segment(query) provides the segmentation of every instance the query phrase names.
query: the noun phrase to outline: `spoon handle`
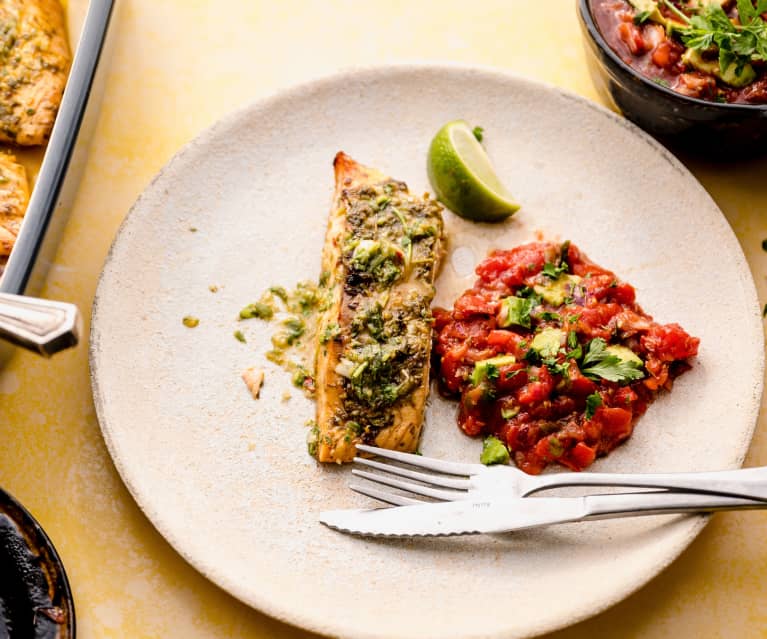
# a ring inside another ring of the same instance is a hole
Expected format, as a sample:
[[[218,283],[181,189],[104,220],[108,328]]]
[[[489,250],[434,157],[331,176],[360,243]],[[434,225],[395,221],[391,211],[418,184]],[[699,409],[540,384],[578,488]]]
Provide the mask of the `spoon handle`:
[[[76,306],[72,304],[4,293],[0,293],[0,338],[7,341],[47,357],[67,348],[74,346],[78,343],[81,325],[79,312]]]

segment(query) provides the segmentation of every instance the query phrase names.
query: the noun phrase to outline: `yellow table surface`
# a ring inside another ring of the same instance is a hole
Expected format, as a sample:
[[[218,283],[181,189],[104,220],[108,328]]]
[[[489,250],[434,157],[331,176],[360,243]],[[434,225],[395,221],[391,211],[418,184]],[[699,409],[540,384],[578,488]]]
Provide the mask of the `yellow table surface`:
[[[102,264],[116,230],[138,194],[178,148],[227,112],[282,87],[352,65],[419,59],[492,65],[551,82],[596,100],[586,69],[573,0],[481,0],[407,0],[123,0],[116,18],[117,35],[106,96],[84,178],[44,295],[77,303],[87,317]],[[64,559],[76,599],[78,628],[81,639],[139,637],[229,638],[310,637],[306,633],[273,620],[239,603],[190,568],[153,528],[126,491],[105,448],[91,401],[86,343],[49,361],[19,352],[0,373],[0,485],[21,500],[46,528]],[[717,514],[693,545],[666,571],[624,602],[585,622],[549,636],[553,639],[704,637],[767,637],[767,547],[767,512]],[[760,246],[767,233],[767,162],[711,164],[686,159],[686,163],[718,202],[737,234],[752,269],[762,302],[767,301],[767,255]],[[746,465],[767,464],[767,422],[764,409]]]

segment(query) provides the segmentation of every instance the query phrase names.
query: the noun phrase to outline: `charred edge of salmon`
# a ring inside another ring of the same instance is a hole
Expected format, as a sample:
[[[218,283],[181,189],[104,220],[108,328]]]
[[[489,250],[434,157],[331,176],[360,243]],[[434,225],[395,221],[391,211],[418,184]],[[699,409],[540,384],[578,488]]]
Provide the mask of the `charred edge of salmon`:
[[[322,261],[322,271],[330,274],[328,285],[332,293],[329,309],[321,321],[318,335],[322,335],[324,327],[334,322],[343,320],[345,271],[341,243],[347,230],[344,197],[349,191],[367,186],[378,186],[396,182],[378,170],[360,164],[343,152],[339,152],[334,158],[335,187],[334,198],[330,214]],[[355,444],[360,438],[350,438],[346,429],[332,422],[339,411],[344,410],[344,380],[335,370],[343,352],[343,345],[333,340],[317,347],[317,424],[319,431],[317,457],[320,462],[347,462],[353,459],[356,449]],[[394,422],[375,433],[374,443],[382,447],[410,452],[417,450],[422,427],[424,409],[429,387],[429,350],[431,338],[430,332],[424,337],[426,352],[421,369],[421,383],[389,407]],[[430,257],[433,267],[428,281],[394,281],[388,290],[392,293],[398,286],[414,290],[427,285],[431,287],[443,255],[442,241],[443,237],[442,222],[437,210],[436,220],[438,231]],[[422,297],[428,307],[432,293]],[[406,189],[403,184],[403,192],[410,197]]]

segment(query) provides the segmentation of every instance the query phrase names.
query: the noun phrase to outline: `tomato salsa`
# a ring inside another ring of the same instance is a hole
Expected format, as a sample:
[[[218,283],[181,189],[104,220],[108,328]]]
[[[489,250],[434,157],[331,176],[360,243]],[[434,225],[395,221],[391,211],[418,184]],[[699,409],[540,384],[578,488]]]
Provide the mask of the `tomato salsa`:
[[[592,13],[600,31],[611,48],[624,62],[655,82],[683,95],[706,100],[730,103],[767,104],[767,0],[710,0],[691,2],[676,0],[591,0]]]
[[[478,281],[458,298],[451,310],[435,309],[435,365],[442,393],[459,398],[458,425],[469,436],[494,436],[507,447],[515,463],[528,474],[539,474],[549,463],[558,463],[575,471],[588,467],[597,456],[606,455],[631,435],[636,421],[661,390],[671,390],[673,380],[690,367],[685,360],[697,354],[699,340],[686,333],[678,324],[657,324],[635,301],[635,288],[589,260],[575,245],[540,242],[492,252],[477,268]]]

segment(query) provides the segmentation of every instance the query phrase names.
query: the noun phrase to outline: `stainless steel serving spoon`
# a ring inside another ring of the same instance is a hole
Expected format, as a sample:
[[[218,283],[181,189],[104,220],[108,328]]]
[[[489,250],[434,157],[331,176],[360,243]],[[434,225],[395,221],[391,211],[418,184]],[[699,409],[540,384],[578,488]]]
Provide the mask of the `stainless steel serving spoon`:
[[[38,298],[0,293],[0,339],[4,340],[47,357],[77,344],[81,330],[81,321],[79,311],[74,304],[45,300]]]

